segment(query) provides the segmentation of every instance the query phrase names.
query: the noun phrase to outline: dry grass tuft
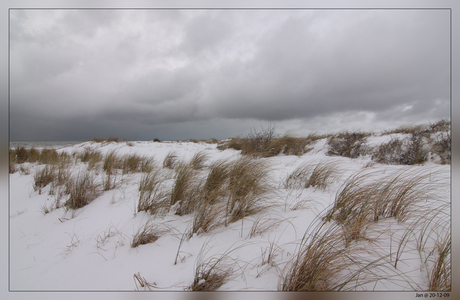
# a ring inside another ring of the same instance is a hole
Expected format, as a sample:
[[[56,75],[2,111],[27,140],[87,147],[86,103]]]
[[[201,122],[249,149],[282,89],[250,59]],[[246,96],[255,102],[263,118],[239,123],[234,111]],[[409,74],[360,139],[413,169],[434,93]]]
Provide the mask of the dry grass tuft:
[[[133,240],[131,244],[131,248],[135,248],[141,245],[150,244],[148,243],[153,243],[157,240],[163,235],[168,233],[169,229],[161,224],[155,224],[150,220],[145,224],[143,225],[133,237]]]
[[[263,215],[259,215],[255,220],[249,232],[247,237],[249,238],[253,238],[257,236],[261,236],[268,231],[276,228],[285,220],[279,220],[270,218],[264,219],[263,220]]]
[[[92,160],[92,164],[102,161],[102,157],[101,153],[92,149],[88,147],[86,148],[85,149],[83,153],[81,153],[77,154],[77,158],[79,158],[81,162],[85,162],[88,163]]]
[[[227,203],[226,213],[229,222],[235,222],[245,217],[259,212],[267,208],[267,203],[262,203],[262,197],[271,190],[267,177],[268,167],[263,161],[251,159],[250,157],[243,157],[231,163],[231,167],[229,175],[229,188],[230,196]]]
[[[365,239],[365,233],[369,225],[373,222],[377,221],[381,218],[395,218],[400,222],[406,220],[412,215],[416,213],[419,208],[416,203],[436,196],[431,192],[435,183],[431,179],[434,174],[421,171],[416,171],[406,168],[382,178],[381,172],[370,172],[365,170],[353,175],[348,179],[344,183],[337,193],[333,207],[328,212],[324,219],[328,221],[333,220],[342,225],[347,235],[347,241],[350,242],[354,240]]]
[[[121,169],[122,167],[122,161],[117,155],[115,150],[112,150],[105,155],[103,162],[103,169],[106,174],[114,174],[116,173],[116,169]]]
[[[337,162],[331,161],[327,162],[320,162],[315,165],[314,163],[306,163],[301,165],[294,170],[283,182],[284,188],[288,189],[297,188],[297,189],[313,187],[324,191],[326,188],[335,178],[340,172]]]
[[[74,180],[70,180],[66,182],[66,190],[69,195],[69,199],[64,204],[66,208],[75,210],[85,206],[91,202],[98,197],[101,193],[100,188],[100,184],[96,183],[94,175],[88,171],[79,174]]]
[[[283,291],[338,291],[344,289],[360,272],[359,270],[354,272],[348,273],[357,262],[352,256],[358,252],[358,247],[345,247],[341,227],[330,223],[321,222],[310,227],[307,230],[301,242],[299,250],[297,254],[288,266],[283,277],[283,281],[280,289]]]
[[[197,258],[196,263],[194,280],[192,285],[185,289],[191,291],[213,291],[217,290],[234,276],[235,273],[234,268],[236,261],[230,258],[230,253],[241,247],[237,247],[231,250],[228,250],[223,254],[217,257],[212,257],[204,262],[203,258],[207,244],[205,242]]]
[[[171,200],[170,205],[172,206],[179,202],[179,207],[176,212],[178,215],[182,215],[187,214],[193,211],[200,196],[200,190],[199,186],[200,182],[196,179],[197,173],[190,164],[180,163],[176,168],[176,172],[173,187],[171,193]]]
[[[57,149],[42,149],[39,157],[38,162],[41,164],[52,164],[54,165],[59,163],[61,159],[66,159],[66,154],[64,153],[63,152],[60,156],[58,153],[56,150]]]
[[[163,161],[163,168],[174,169],[178,161],[178,156],[174,153],[176,152],[170,151],[166,156]]]
[[[139,200],[137,210],[138,212],[143,211],[149,212],[153,215],[164,210],[169,209],[170,205],[170,198],[168,194],[164,191],[163,185],[166,179],[162,174],[160,169],[144,174],[141,179],[139,186]]]
[[[224,150],[228,148],[232,148],[236,150],[241,150],[241,154],[256,157],[270,157],[275,156],[281,153],[288,155],[295,155],[300,156],[314,148],[307,148],[315,141],[325,137],[314,134],[302,138],[292,137],[287,134],[280,137],[276,136],[276,130],[275,126],[270,125],[266,128],[261,127],[261,130],[258,131],[254,129],[246,136],[242,138],[233,138],[229,141],[219,143],[217,147],[220,150]]]
[[[271,189],[266,176],[268,169],[263,161],[253,159],[250,157],[244,156],[234,162],[228,162],[224,160],[217,161],[211,164],[208,175],[203,183],[199,181],[196,194],[191,193],[195,198],[193,221],[187,235],[189,239],[195,234],[205,233],[219,226],[240,220],[247,216],[255,214],[268,208],[269,206],[263,198]]]
[[[200,152],[195,153],[190,162],[190,166],[191,165],[193,169],[198,170],[202,169],[204,166],[205,161],[207,160],[209,156],[206,152],[202,151],[198,151]]]
[[[34,176],[34,190],[37,191],[37,189],[40,195],[41,193],[43,188],[54,181],[56,177],[56,168],[52,166],[46,165],[45,167],[40,169],[41,170],[37,170]]]
[[[451,273],[451,269],[452,265],[451,256],[452,251],[451,236],[450,232],[441,240],[436,243],[436,257],[435,262],[429,275],[430,282],[429,285],[429,291],[451,291],[451,284],[452,280]]]
[[[129,155],[125,155],[125,156],[121,158],[122,162],[122,170],[123,174],[133,173],[142,171],[141,170],[141,163],[145,159],[136,154],[131,154]]]

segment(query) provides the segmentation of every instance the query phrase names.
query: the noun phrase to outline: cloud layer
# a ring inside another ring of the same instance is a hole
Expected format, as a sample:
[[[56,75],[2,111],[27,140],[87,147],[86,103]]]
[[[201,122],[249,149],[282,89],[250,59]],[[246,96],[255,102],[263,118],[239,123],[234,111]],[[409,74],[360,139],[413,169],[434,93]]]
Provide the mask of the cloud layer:
[[[334,131],[347,128],[376,129],[408,123],[420,123],[450,116],[450,22],[448,10],[176,10],[153,9],[149,10],[10,10],[10,127],[12,140],[66,139],[73,140],[112,135],[133,139],[225,138],[239,134],[253,126],[270,122],[278,124],[278,128],[304,134],[310,131]]]

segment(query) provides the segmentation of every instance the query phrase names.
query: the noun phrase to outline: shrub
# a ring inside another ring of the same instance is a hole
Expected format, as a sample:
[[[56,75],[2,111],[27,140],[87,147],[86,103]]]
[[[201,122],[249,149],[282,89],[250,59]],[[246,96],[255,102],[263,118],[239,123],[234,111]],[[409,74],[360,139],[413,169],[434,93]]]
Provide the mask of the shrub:
[[[365,145],[368,133],[358,132],[352,132],[346,131],[341,133],[334,135],[328,139],[328,146],[329,146],[327,154],[330,155],[345,156],[343,157],[355,158],[360,157],[358,156],[363,155],[367,152],[367,148]]]
[[[401,164],[404,154],[403,141],[397,138],[392,138],[389,142],[379,145],[372,155],[372,159],[379,163],[392,164]]]
[[[426,162],[428,158],[428,152],[425,140],[427,138],[426,134],[421,131],[415,131],[410,134],[410,136],[402,140],[397,138],[393,138],[388,142],[380,145],[374,152],[371,158],[379,163],[392,164],[398,164],[409,165],[420,164]]]
[[[404,125],[394,129],[390,130],[386,130],[382,132],[382,135],[396,134],[400,133],[401,134],[411,134],[415,132],[420,132],[425,130],[423,125]]]
[[[441,120],[429,125],[429,129],[431,133],[442,132],[447,132],[451,130],[451,123],[449,120],[445,119],[441,119]]]
[[[427,161],[428,157],[428,150],[424,146],[424,137],[426,136],[423,132],[419,131],[414,131],[411,135],[405,144],[406,150],[401,160],[401,164],[412,165],[416,164],[420,164]]]
[[[16,161],[15,163],[16,158],[16,154],[15,150],[11,149],[9,149],[9,173],[12,174],[16,172],[17,170]]]
[[[432,147],[432,151],[438,155],[441,159],[441,163],[444,164],[450,164],[451,162],[451,134],[450,132],[448,133],[443,133],[441,134],[441,138],[437,141],[435,141],[433,146]]]

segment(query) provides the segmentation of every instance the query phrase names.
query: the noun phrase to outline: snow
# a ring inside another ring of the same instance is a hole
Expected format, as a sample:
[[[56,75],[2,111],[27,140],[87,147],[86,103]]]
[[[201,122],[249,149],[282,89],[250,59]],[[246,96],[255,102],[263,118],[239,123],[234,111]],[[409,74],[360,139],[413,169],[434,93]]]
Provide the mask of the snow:
[[[10,291],[133,291],[142,288],[133,276],[139,274],[159,291],[182,291],[193,283],[196,268],[200,262],[225,256],[226,262],[235,272],[231,279],[218,290],[237,291],[275,291],[279,288],[283,273],[298,251],[299,244],[310,224],[330,207],[346,178],[365,169],[371,160],[368,156],[355,159],[327,156],[326,139],[315,142],[314,149],[300,157],[283,155],[263,159],[270,165],[269,177],[274,190],[265,201],[275,204],[266,211],[215,229],[211,233],[196,234],[189,240],[182,238],[192,219],[191,215],[178,216],[171,212],[156,217],[136,210],[139,197],[138,186],[142,174],[138,173],[122,175],[124,181],[117,189],[106,191],[86,206],[75,211],[67,211],[63,208],[55,209],[44,215],[43,207],[52,205],[56,196],[48,194],[49,186],[45,187],[40,195],[33,188],[35,170],[40,167],[36,164],[23,164],[31,171],[28,175],[21,172],[10,173],[10,210],[9,214],[10,232]],[[204,151],[209,155],[205,166],[219,159],[237,159],[241,153],[233,149],[219,151],[216,144],[184,142],[159,142],[134,141],[127,143],[104,143],[86,142],[61,148],[57,152],[73,153],[89,148],[106,154],[113,150],[120,155],[136,153],[141,156],[151,157],[160,162],[173,150],[181,161],[189,161],[197,151]],[[427,268],[414,246],[409,244],[400,258],[397,270],[410,278],[411,285],[403,278],[384,280],[359,287],[365,290],[412,290],[427,289]],[[337,162],[337,175],[324,191],[313,188],[303,189],[285,189],[282,181],[300,165],[321,162]],[[387,219],[378,222],[372,229],[379,242],[360,241],[361,245],[389,254],[394,263],[395,244],[409,224]],[[420,166],[401,166],[374,164],[367,168],[373,174],[381,174],[382,178],[393,171],[405,168],[416,171],[421,169],[441,177],[444,185],[437,194],[445,201],[450,202],[449,190],[450,166],[430,162]],[[150,220],[168,232],[153,243],[131,248],[132,238],[145,223]],[[273,225],[259,235],[248,237],[252,226],[257,220]],[[368,138],[369,146],[387,142],[391,139],[390,135]],[[74,174],[86,167],[81,163],[73,168]],[[369,251],[369,259],[376,252]],[[271,262],[266,262],[271,251]]]

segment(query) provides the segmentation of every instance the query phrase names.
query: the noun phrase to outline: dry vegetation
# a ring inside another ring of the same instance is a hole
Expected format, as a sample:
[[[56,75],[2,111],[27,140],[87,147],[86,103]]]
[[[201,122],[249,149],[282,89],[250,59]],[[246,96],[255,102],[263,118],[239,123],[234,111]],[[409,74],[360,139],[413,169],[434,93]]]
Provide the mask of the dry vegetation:
[[[30,164],[36,168],[33,187],[40,195],[49,185],[49,195],[56,195],[54,206],[43,206],[44,214],[61,207],[60,199],[65,198],[63,206],[67,209],[76,210],[89,204],[104,192],[117,187],[120,177],[141,172],[138,190],[137,212],[148,212],[153,218],[139,229],[132,239],[131,248],[155,242],[159,237],[170,233],[171,229],[153,222],[155,217],[171,212],[179,217],[190,214],[190,222],[183,235],[183,240],[207,233],[218,227],[225,226],[251,216],[255,218],[247,238],[255,238],[280,225],[284,220],[266,218],[262,212],[271,207],[268,200],[275,189],[268,176],[270,169],[266,158],[282,154],[300,156],[308,152],[316,141],[326,137],[313,134],[305,138],[277,137],[274,125],[259,131],[252,130],[245,138],[235,138],[217,145],[220,150],[231,148],[242,151],[236,160],[219,160],[208,163],[209,157],[205,152],[197,152],[189,162],[180,161],[174,152],[170,151],[159,166],[153,158],[133,154],[121,156],[114,150],[104,155],[90,148],[71,155],[51,149],[19,148],[9,150],[9,172],[13,173],[19,170],[26,174]],[[437,174],[403,168],[383,175],[375,172],[369,166],[345,179],[335,195],[334,203],[306,231],[295,254],[281,274],[282,282],[279,288],[284,291],[327,291],[354,290],[363,285],[381,280],[390,274],[387,257],[383,255],[372,261],[363,260],[361,255],[368,252],[362,243],[373,243],[368,230],[384,219],[394,219],[398,222],[409,224],[398,243],[393,263],[395,268],[408,243],[415,240],[419,254],[426,253],[431,240],[435,246],[427,257],[421,257],[427,267],[430,291],[451,291],[451,237],[449,227],[450,216],[442,216],[445,206],[429,210],[423,210],[422,201],[436,201]],[[436,153],[444,165],[451,162],[451,145],[450,122],[442,120],[428,126],[402,127],[382,134],[405,134],[404,138],[395,138],[372,149],[365,143],[370,134],[361,132],[344,132],[333,135],[327,139],[327,155],[354,158],[370,154],[374,163],[401,165],[414,165],[426,162],[430,153]],[[280,184],[288,191],[310,189],[324,191],[344,173],[337,161],[329,160],[299,165]],[[194,291],[216,291],[235,274],[235,261],[230,258],[230,251],[221,256],[203,260],[203,249],[197,260],[194,282],[186,289]],[[263,264],[273,263],[276,246],[273,242],[262,259]],[[155,287],[138,274],[133,277],[144,289]],[[73,176],[72,167],[81,163],[87,167]],[[92,140],[98,142],[119,142],[117,139]]]
[[[303,138],[289,136],[288,133],[280,137],[276,135],[276,130],[275,126],[269,125],[269,128],[262,128],[258,131],[254,129],[246,136],[242,138],[232,138],[230,141],[218,143],[218,149],[223,150],[230,148],[238,150],[241,150],[241,154],[256,157],[271,157],[279,154],[294,155],[300,156],[308,152],[313,148],[310,147],[316,141],[325,137],[321,135],[311,134]]]

